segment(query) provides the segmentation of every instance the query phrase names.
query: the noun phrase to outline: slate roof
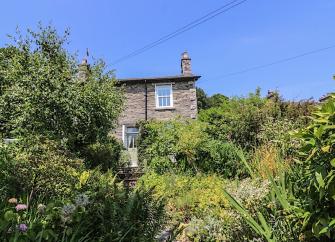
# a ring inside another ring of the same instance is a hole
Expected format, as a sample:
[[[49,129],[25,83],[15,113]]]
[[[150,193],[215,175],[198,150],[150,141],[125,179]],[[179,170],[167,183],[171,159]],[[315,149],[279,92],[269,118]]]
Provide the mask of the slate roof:
[[[169,76],[153,77],[132,78],[118,79],[119,82],[124,83],[135,83],[148,81],[146,82],[164,81],[172,81],[170,80],[176,81],[180,81],[190,79],[195,79],[195,81],[199,79],[202,76],[192,75],[177,75],[173,76]]]

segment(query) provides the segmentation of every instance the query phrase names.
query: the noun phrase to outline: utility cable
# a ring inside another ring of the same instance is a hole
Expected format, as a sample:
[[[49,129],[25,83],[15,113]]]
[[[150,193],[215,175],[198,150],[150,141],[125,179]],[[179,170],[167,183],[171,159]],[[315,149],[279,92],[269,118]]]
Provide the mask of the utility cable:
[[[114,65],[121,62],[138,55],[151,49],[181,34],[194,28],[199,25],[208,21],[213,18],[230,10],[238,6],[247,1],[248,0],[234,0],[217,9],[212,11],[201,17],[182,27],[176,30],[171,33],[164,36],[155,41],[148,44],[143,47],[136,50],[120,58],[113,61],[111,65]]]

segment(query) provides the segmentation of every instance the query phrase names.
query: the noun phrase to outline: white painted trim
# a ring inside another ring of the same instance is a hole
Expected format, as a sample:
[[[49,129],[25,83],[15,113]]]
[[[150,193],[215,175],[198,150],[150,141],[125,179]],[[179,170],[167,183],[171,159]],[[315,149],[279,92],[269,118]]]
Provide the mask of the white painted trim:
[[[162,109],[167,108],[173,108],[173,87],[172,83],[161,84],[161,83],[159,84],[155,84],[155,96],[156,108]],[[159,106],[159,101],[157,93],[157,86],[170,86],[170,91],[171,89],[170,96],[170,106],[162,106],[164,107]]]
[[[122,125],[122,142],[124,146],[126,145],[125,142],[125,132],[126,126],[124,125]]]

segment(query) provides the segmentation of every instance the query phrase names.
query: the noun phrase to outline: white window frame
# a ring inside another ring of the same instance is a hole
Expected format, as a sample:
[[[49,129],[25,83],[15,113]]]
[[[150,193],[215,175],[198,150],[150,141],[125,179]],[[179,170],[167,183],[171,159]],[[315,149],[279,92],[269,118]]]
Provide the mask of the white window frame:
[[[126,130],[126,126],[124,125],[122,125],[122,141],[125,147],[126,147],[126,140],[125,142],[126,138],[125,139],[126,132],[125,134]]]
[[[155,84],[155,96],[156,104],[156,108],[161,109],[168,108],[172,108],[173,106],[173,88],[172,84],[168,84],[164,83],[165,84]],[[160,96],[163,97],[169,97],[170,99],[170,105],[168,106],[159,106],[159,98],[157,90],[160,86],[161,87],[163,86],[169,86],[170,90],[170,95],[168,96]]]
[[[139,133],[139,128],[135,126],[131,125],[122,125],[122,140],[125,148],[127,149],[130,147],[128,147],[129,145],[128,134],[137,134],[138,137]],[[136,128],[137,130],[137,132],[128,132],[128,128]],[[134,146],[134,147],[131,148],[138,148]],[[136,140],[133,141],[136,142]]]

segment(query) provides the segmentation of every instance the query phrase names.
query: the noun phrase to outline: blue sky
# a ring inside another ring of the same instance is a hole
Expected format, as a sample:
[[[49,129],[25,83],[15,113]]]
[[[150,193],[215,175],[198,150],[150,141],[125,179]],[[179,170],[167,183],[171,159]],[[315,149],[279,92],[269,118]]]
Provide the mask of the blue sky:
[[[116,69],[116,74],[118,78],[169,75],[180,74],[180,55],[184,50],[188,51],[192,59],[193,72],[202,76],[198,83],[208,94],[221,93],[230,96],[241,96],[255,90],[257,86],[261,87],[264,95],[269,89],[278,89],[285,98],[298,100],[311,97],[318,98],[324,94],[334,90],[335,81],[331,78],[335,72],[335,48],[281,64],[233,76],[226,76],[226,74],[271,62],[335,44],[335,0],[248,0],[247,2],[205,23],[142,54],[111,67]],[[29,1],[11,0],[1,2],[0,29],[0,47],[7,42],[6,35],[14,32],[17,25],[22,29],[29,27],[34,28],[40,20],[45,24],[51,23],[62,32],[68,26],[71,31],[71,42],[68,48],[73,52],[78,51],[79,57],[84,56],[86,48],[90,49],[91,57],[104,58],[109,65],[115,60],[161,37],[223,5],[229,1],[208,0],[204,1],[184,0],[124,0],[120,1],[94,0],[33,0]]]

